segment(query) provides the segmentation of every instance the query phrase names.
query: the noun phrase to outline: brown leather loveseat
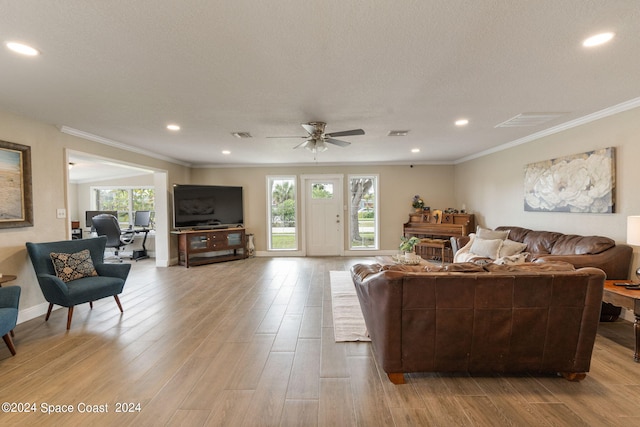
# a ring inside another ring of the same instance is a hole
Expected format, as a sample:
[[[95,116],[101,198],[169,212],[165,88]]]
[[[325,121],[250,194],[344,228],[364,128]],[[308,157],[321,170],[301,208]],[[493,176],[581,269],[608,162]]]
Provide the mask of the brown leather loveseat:
[[[390,266],[356,264],[350,269],[376,358],[393,383],[404,383],[404,373],[417,372],[522,373],[559,373],[571,380],[582,380],[588,371],[598,325],[605,275],[601,270],[593,268],[574,269],[567,263],[525,264],[513,266],[491,264],[483,267],[472,263],[463,263],[446,267]],[[429,269],[445,269],[441,271],[423,271]]]

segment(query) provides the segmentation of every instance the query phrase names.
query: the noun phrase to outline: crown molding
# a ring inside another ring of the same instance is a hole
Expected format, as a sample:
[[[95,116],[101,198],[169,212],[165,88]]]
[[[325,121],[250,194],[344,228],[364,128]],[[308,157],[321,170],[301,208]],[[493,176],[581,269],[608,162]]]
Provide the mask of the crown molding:
[[[634,108],[640,107],[640,97],[638,97],[593,113],[561,124],[527,136],[478,153],[464,157],[454,162],[454,164],[458,164],[499,152],[505,150],[551,135],[573,128],[584,125],[597,120],[630,110]]]
[[[63,125],[58,128],[63,133],[89,140],[95,142],[113,147],[127,151],[132,152],[176,164],[188,167],[193,166],[189,163],[185,162],[166,156],[142,149],[135,147],[106,138],[83,131]]]

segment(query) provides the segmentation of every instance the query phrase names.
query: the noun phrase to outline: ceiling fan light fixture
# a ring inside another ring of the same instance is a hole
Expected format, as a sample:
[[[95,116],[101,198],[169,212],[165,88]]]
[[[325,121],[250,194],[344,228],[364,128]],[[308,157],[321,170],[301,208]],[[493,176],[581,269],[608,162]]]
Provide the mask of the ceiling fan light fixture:
[[[324,143],[323,141],[309,140],[307,145],[306,143],[305,148],[314,154],[326,151],[329,148]]]

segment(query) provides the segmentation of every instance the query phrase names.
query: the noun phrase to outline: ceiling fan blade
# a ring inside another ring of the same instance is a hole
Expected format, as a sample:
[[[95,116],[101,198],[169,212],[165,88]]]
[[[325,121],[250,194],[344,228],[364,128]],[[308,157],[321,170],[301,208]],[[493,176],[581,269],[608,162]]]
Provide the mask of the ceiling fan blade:
[[[311,135],[313,135],[316,130],[316,127],[310,124],[304,123],[300,125]]]
[[[279,139],[288,138],[307,138],[310,136],[306,135],[308,136],[268,136],[265,138],[275,138]]]
[[[357,135],[364,135],[365,133],[363,129],[352,129],[354,130],[342,131],[338,132],[326,133],[325,136],[330,137],[352,136]]]
[[[325,138],[324,141],[328,143],[329,143],[343,147],[345,147],[351,144],[350,142],[340,140],[331,138]]]
[[[312,140],[310,139],[308,139],[300,144],[299,144],[292,148],[294,148],[294,149],[306,147]]]

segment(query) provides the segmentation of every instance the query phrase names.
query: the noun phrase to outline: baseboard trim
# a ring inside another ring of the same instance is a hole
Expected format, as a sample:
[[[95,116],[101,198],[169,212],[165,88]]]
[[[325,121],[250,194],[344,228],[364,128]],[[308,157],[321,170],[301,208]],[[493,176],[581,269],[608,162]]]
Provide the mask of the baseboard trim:
[[[17,323],[19,324],[27,321],[31,320],[40,316],[46,315],[50,303],[45,302],[22,310],[19,310]],[[54,311],[63,307],[60,306],[54,306]]]

